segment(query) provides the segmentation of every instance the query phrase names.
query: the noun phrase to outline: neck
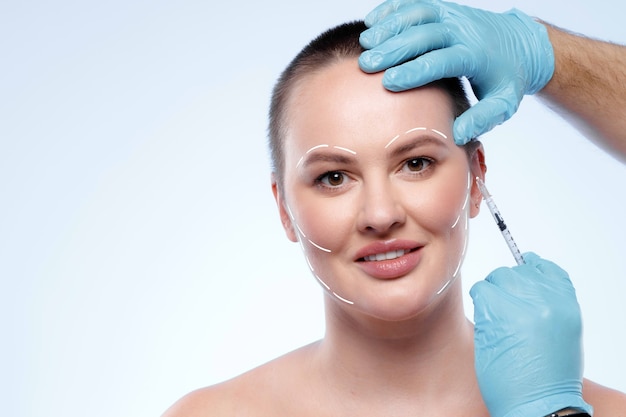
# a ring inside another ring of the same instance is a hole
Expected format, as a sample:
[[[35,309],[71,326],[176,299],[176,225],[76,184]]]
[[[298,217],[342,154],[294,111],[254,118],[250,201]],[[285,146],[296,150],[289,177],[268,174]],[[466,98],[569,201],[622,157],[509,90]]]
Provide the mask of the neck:
[[[337,392],[358,393],[369,400],[386,401],[390,398],[405,398],[413,403],[418,402],[424,407],[426,403],[435,401],[440,404],[450,398],[463,402],[480,397],[475,379],[473,348],[473,328],[466,318],[463,310],[460,280],[456,282],[440,302],[429,311],[409,320],[401,322],[388,322],[362,317],[337,306],[334,300],[326,298],[327,333],[320,346],[320,360],[328,381]]]

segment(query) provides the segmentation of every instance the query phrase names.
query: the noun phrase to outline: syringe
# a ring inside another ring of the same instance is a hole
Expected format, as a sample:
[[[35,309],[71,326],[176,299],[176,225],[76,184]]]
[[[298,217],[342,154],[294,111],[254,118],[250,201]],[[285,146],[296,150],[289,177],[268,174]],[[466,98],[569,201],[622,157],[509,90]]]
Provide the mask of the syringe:
[[[501,232],[518,265],[521,265],[525,263],[523,258],[514,240],[499,211],[487,189],[483,181],[478,177],[475,178],[479,189],[489,209]]]

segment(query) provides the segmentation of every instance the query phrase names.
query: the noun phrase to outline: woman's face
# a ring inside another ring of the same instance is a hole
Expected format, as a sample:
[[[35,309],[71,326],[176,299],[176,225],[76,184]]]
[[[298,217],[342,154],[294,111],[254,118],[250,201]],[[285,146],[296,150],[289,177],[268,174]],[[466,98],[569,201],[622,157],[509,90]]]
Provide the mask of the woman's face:
[[[466,247],[468,219],[478,213],[480,194],[474,183],[475,175],[481,175],[482,149],[469,161],[464,149],[456,146],[452,138],[453,112],[448,94],[433,86],[401,93],[391,93],[382,88],[381,75],[362,74],[355,59],[340,62],[307,77],[293,90],[288,106],[284,150],[285,165],[283,190],[273,185],[283,224],[289,238],[300,243],[312,272],[333,301],[375,317],[390,320],[401,320],[413,317],[445,295],[457,278]]]

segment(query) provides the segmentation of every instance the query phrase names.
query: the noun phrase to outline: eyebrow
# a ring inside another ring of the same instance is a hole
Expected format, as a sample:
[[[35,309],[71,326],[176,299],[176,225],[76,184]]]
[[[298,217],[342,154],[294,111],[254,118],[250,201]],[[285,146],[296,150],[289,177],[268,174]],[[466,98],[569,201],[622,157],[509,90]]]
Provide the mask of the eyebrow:
[[[315,163],[320,162],[327,162],[341,164],[351,164],[355,161],[352,157],[341,154],[322,152],[314,152],[305,156],[300,165],[307,167]]]
[[[340,153],[317,151],[321,148],[328,149],[329,145],[318,145],[308,150],[300,159],[296,165],[296,169],[301,166],[306,167],[319,162],[333,163],[346,165],[354,163],[354,158],[355,152],[347,148],[333,146],[333,148],[344,151]],[[446,148],[446,144],[440,137],[424,134],[411,139],[406,143],[394,149],[390,152],[390,156],[395,157],[402,155],[416,148],[428,145],[435,145],[439,147]],[[395,140],[400,138],[400,135],[390,141],[385,148],[391,145]],[[344,152],[352,154],[352,156],[347,156]],[[411,133],[409,130],[406,134]]]
[[[408,142],[394,149],[390,153],[391,156],[395,157],[406,153],[416,148],[427,145],[435,145],[441,147],[447,147],[446,143],[439,138],[429,135],[421,135],[417,137],[412,139]]]

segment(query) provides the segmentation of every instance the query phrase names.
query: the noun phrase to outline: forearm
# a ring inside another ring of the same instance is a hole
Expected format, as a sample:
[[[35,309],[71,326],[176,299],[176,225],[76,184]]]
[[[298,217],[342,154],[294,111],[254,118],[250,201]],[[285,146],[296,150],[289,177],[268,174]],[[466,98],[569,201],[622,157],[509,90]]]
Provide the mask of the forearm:
[[[618,45],[586,38],[567,32],[546,24],[549,36],[554,48],[555,56],[555,70],[552,78],[539,94],[547,102],[600,146],[610,152],[617,158],[626,162],[626,47]]]

